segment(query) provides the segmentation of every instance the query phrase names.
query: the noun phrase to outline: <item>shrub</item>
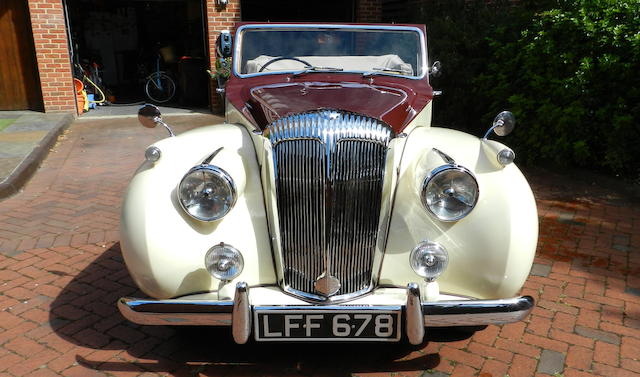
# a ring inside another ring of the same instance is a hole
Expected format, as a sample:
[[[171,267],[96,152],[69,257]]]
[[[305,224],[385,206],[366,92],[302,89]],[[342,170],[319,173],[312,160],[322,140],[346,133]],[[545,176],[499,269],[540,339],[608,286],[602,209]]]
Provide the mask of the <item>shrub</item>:
[[[517,7],[507,0],[488,2],[482,0],[419,0],[409,6],[412,12],[407,15],[407,22],[426,24],[430,62],[437,60],[442,61],[443,75],[430,81],[435,89],[443,91],[443,95],[434,99],[434,124],[455,128],[479,135],[490,126],[491,119],[481,122],[481,117],[487,112],[492,112],[494,117],[506,104],[491,108],[493,101],[482,88],[476,88],[475,80],[486,72],[494,57],[491,41],[516,41],[526,23],[530,21],[534,11],[540,5],[534,6],[531,1],[522,0]]]
[[[504,109],[514,111],[518,122],[515,132],[505,141],[516,149],[521,163],[545,163],[590,167],[618,174],[637,174],[640,170],[640,41],[640,0],[584,0],[520,1],[516,2],[473,0],[430,0],[420,2],[409,22],[426,23],[428,30],[430,59],[443,61],[444,73],[441,78],[432,80],[434,88],[443,90],[444,95],[434,100],[434,123],[456,128],[480,135],[488,128],[495,114]]]
[[[494,106],[506,102],[520,120],[521,132],[514,134],[514,141],[525,154],[527,162],[544,160],[559,164],[602,168],[614,173],[636,174],[640,166],[640,84],[638,73],[640,66],[640,0],[559,0],[555,7],[535,15],[516,41],[505,43],[495,38],[489,42],[497,58],[489,64],[487,72],[478,76],[474,81],[478,88],[486,88]]]

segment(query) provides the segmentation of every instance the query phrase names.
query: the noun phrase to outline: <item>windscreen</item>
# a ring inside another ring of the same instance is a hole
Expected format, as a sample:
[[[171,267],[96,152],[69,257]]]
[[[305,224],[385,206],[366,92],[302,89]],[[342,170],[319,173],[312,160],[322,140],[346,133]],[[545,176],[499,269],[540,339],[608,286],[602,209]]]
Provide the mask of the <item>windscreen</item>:
[[[421,34],[415,30],[348,28],[320,28],[267,27],[243,29],[240,34],[240,55],[235,57],[236,71],[242,75],[306,71],[366,72],[415,77],[422,77],[424,61]]]

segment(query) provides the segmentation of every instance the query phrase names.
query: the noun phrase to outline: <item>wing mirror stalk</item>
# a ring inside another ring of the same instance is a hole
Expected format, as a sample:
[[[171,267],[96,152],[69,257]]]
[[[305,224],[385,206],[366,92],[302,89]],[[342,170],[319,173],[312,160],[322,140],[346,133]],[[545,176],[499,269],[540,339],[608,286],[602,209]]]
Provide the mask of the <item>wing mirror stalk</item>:
[[[140,108],[138,112],[138,119],[141,124],[147,128],[154,128],[158,125],[165,127],[171,137],[174,137],[175,135],[171,128],[165,123],[163,121],[161,117],[161,113],[158,107],[154,105],[150,104],[146,104]]]
[[[485,134],[482,140],[486,140],[492,131],[499,136],[505,136],[511,133],[515,126],[515,117],[512,112],[506,111],[501,111],[496,117],[493,122],[492,126]]]
[[[435,78],[441,76],[442,72],[442,65],[440,61],[435,61],[432,66],[428,68],[428,73],[430,78]]]

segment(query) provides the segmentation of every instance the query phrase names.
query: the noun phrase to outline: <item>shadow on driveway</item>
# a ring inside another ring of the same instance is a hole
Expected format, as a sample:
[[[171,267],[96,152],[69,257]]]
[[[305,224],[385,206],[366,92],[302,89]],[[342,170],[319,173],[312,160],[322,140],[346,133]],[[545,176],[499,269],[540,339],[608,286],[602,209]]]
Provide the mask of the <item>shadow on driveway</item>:
[[[465,339],[470,337],[473,333],[457,333],[445,330],[431,331],[430,336],[421,346],[411,346],[407,344],[335,343],[302,344],[298,343],[257,343],[253,341],[243,346],[233,343],[230,328],[196,327],[140,326],[123,319],[116,306],[117,298],[124,296],[145,297],[135,286],[122,260],[119,243],[115,243],[70,281],[51,305],[50,323],[55,332],[66,341],[78,346],[68,352],[76,352],[75,358],[77,363],[85,367],[103,372],[135,372],[176,373],[180,375],[253,375],[258,374],[349,375],[353,373],[422,371],[436,368],[442,360],[434,347],[429,347],[429,340],[446,341]]]

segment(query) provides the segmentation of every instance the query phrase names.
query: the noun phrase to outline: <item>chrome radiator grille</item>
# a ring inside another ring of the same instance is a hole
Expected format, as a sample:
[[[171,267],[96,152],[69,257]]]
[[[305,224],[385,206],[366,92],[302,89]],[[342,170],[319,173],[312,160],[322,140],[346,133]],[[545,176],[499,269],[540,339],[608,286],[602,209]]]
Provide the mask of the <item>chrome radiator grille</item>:
[[[279,231],[282,260],[282,277],[288,290],[307,296],[320,298],[345,295],[370,289],[379,226],[387,147],[392,135],[388,126],[373,119],[342,112],[324,110],[282,118],[269,127],[268,132],[272,146]]]

